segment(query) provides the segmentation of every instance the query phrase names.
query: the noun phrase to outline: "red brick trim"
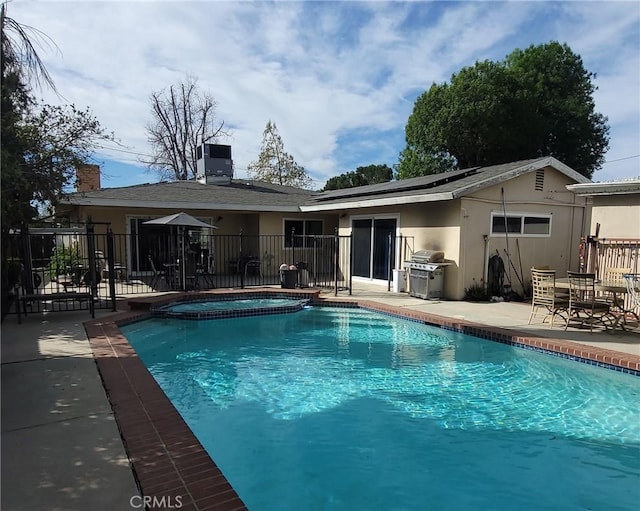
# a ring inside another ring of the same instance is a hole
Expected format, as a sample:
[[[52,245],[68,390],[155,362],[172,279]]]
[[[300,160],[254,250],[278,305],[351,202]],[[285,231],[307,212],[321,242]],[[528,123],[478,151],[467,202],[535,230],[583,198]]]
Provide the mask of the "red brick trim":
[[[117,326],[148,317],[148,309],[153,304],[175,301],[185,296],[173,294],[158,297],[142,298],[129,301],[131,312],[120,312],[102,319],[91,320],[84,324],[103,383],[114,413],[138,485],[143,496],[155,497],[157,502],[176,502],[180,496],[181,510],[217,510],[224,511],[247,510],[245,505],[146,368]],[[640,356],[613,351],[558,339],[529,336],[523,333],[396,307],[367,300],[354,299],[338,300],[331,298],[320,299],[317,291],[298,290],[299,294],[326,304],[359,306],[502,342],[511,342],[640,371]],[[292,294],[293,290],[272,289],[206,292],[201,295],[238,295],[263,292]],[[188,296],[191,300],[195,295],[189,292]]]
[[[141,494],[153,498],[148,509],[167,509],[167,503],[182,510],[218,510],[222,511],[243,510],[248,509],[174,407],[118,328],[118,323],[133,321],[147,316],[136,312],[116,314],[103,320],[93,320],[84,324],[103,383],[114,413]]]

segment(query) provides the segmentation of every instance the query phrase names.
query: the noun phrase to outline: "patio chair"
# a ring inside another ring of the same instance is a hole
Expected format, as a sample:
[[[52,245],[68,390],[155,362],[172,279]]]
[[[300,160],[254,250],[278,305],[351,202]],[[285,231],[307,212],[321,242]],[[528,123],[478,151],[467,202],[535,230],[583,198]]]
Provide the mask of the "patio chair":
[[[159,271],[156,267],[151,255],[148,255],[148,259],[152,272],[152,277],[148,287],[155,289],[158,284],[159,284],[160,280],[165,278],[163,271]]]
[[[567,271],[569,283],[569,304],[568,315],[565,330],[567,329],[570,323],[575,322],[579,323],[579,328],[588,323],[590,328],[590,333],[593,333],[593,324],[601,324],[607,331],[615,326],[617,318],[610,311],[611,304],[602,300],[598,300],[595,291],[595,273],[582,273]]]
[[[640,273],[628,273],[623,275],[628,294],[630,298],[630,305],[628,310],[624,311],[624,313],[634,317],[640,327]]]
[[[250,275],[260,277],[261,275],[261,262],[259,258],[255,257],[249,257],[246,261],[244,265],[244,277],[246,281],[247,276]]]
[[[601,281],[609,285],[619,286],[624,289],[625,283],[624,275],[631,273],[631,268],[607,268],[603,273]],[[617,293],[610,291],[605,291],[603,294],[603,298],[611,304],[611,306],[620,311],[624,309],[624,304],[625,298],[623,294]]]
[[[556,314],[564,318],[563,314],[567,313],[569,306],[569,300],[568,295],[558,293],[555,287],[555,270],[531,268],[532,294],[532,306],[528,324],[530,324],[541,308],[545,309],[546,313],[542,320],[543,324],[550,315],[551,319],[551,326],[553,327]]]
[[[196,287],[199,289],[212,289],[217,288],[214,281],[215,273],[211,272],[206,264],[197,264],[196,269]],[[200,284],[201,281],[203,285]]]

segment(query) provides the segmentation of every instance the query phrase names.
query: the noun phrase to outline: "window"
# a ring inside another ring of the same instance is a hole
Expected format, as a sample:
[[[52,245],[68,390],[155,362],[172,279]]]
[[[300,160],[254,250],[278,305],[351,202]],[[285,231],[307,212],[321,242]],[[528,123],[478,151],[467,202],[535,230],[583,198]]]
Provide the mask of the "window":
[[[506,220],[504,214],[500,212],[493,212],[491,218],[491,234],[505,234],[505,223],[507,234],[513,234],[523,236],[542,236],[546,237],[550,236],[551,226],[551,215],[538,215],[532,214],[510,213],[506,214]]]
[[[306,245],[304,236],[317,236],[323,234],[323,222],[320,220],[290,220],[284,219],[284,233],[285,247],[301,247]],[[292,234],[294,238],[294,243],[292,243]]]

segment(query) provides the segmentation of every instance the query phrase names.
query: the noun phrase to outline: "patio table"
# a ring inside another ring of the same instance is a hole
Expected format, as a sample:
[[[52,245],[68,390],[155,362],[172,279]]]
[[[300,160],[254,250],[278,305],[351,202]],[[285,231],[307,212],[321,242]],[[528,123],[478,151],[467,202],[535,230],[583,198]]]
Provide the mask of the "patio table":
[[[619,283],[614,283],[603,281],[596,281],[594,287],[597,292],[607,292],[612,294],[614,303],[617,303],[617,296],[625,296],[628,292],[626,286]],[[612,328],[612,333],[619,326],[624,331],[626,331],[627,315],[634,315],[638,321],[638,314],[632,309],[626,309],[624,304],[626,300],[622,300],[622,305],[619,309],[620,314],[618,316]],[[559,289],[569,289],[569,278],[559,278],[555,280],[555,287]]]

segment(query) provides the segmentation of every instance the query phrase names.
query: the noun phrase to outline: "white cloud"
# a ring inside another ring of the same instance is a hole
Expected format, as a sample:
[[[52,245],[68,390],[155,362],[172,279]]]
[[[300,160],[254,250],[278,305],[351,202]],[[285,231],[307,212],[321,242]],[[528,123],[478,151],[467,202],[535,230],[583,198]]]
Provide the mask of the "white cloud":
[[[639,32],[640,6],[631,2],[511,2],[337,3],[312,2],[17,2],[9,4],[9,15],[48,34],[61,49],[63,57],[48,51],[42,55],[64,98],[82,108],[88,105],[106,129],[115,131],[127,148],[140,153],[149,153],[144,127],[150,119],[149,94],[182,80],[187,73],[197,76],[203,89],[209,90],[218,102],[218,116],[234,129],[231,143],[239,177],[258,153],[266,120],[276,121],[286,149],[320,181],[351,169],[348,165],[383,163],[393,165],[402,146],[404,128],[416,97],[434,82],[447,81],[452,73],[481,59],[500,60],[513,49],[556,39],[569,45],[597,75],[596,108],[610,119],[612,140],[610,154],[620,158],[640,153],[640,63]],[[621,164],[606,165],[597,177],[638,175],[639,159],[630,159]],[[130,162],[132,155],[112,151],[104,156]],[[47,92],[48,102],[60,101]]]

